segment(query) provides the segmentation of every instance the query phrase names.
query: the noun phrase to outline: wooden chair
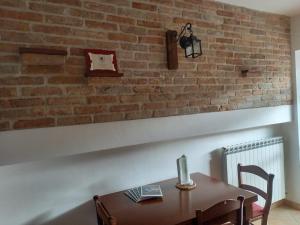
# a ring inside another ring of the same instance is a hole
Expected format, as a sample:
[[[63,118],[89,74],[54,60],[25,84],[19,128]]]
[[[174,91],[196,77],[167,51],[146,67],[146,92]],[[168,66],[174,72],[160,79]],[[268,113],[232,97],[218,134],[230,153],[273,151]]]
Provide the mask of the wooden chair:
[[[265,203],[264,207],[262,207],[254,203],[252,205],[252,217],[250,221],[248,222],[252,222],[261,219],[261,225],[267,225],[267,222],[270,209],[272,201],[273,185],[274,174],[269,174],[261,168],[257,166],[253,165],[243,166],[240,164],[238,164],[238,179],[239,187],[246,190],[253,192],[260,196],[266,200]],[[242,172],[246,173],[250,173],[260,177],[267,181],[267,192],[264,191],[256,187],[249,185],[243,183],[242,178]]]
[[[239,196],[236,200],[226,200],[218,203],[209,208],[204,211],[198,210],[196,210],[197,221],[197,225],[217,225],[226,224],[242,225],[243,223],[243,210],[244,198],[243,196]]]
[[[97,218],[98,225],[117,225],[117,222],[115,217],[111,216],[103,204],[98,196],[94,196],[94,200],[96,208]]]

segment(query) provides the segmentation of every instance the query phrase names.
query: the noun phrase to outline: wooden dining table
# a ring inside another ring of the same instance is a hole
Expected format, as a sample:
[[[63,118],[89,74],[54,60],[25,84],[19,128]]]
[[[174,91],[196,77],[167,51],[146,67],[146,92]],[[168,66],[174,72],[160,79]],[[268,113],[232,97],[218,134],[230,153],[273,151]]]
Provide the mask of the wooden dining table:
[[[244,220],[246,225],[252,213],[252,203],[257,201],[257,195],[239,188],[227,184],[219,180],[200,173],[191,173],[191,178],[197,185],[195,189],[191,190],[178,190],[175,186],[178,181],[177,178],[165,180],[157,183],[155,183],[160,185],[163,193],[163,198],[147,200],[139,203],[135,203],[124,194],[124,191],[114,193],[101,196],[96,196],[93,198],[101,201],[111,216],[115,217],[117,221],[117,225],[180,225],[196,224],[196,216],[195,212],[197,209],[204,210],[223,200],[230,199],[237,199],[237,197],[241,195],[245,197],[244,208]]]

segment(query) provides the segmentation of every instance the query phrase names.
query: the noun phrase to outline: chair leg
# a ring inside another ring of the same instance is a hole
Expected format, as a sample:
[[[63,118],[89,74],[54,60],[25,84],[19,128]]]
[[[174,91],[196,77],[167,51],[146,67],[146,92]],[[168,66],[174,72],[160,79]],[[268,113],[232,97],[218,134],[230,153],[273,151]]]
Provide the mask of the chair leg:
[[[98,215],[97,213],[97,221],[98,225],[103,225],[103,221]]]
[[[268,215],[264,215],[261,221],[262,221],[261,225],[267,225],[268,217]]]

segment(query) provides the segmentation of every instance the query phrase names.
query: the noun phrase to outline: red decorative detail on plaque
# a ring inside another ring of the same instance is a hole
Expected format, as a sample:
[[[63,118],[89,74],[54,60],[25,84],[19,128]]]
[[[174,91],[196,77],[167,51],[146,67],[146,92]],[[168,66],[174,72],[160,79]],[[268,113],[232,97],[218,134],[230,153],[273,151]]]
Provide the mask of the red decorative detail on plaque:
[[[96,49],[86,49],[85,51],[86,63],[87,70],[86,71],[86,76],[103,77],[116,77],[124,75],[119,73],[118,72],[117,63],[115,51],[104,50]]]

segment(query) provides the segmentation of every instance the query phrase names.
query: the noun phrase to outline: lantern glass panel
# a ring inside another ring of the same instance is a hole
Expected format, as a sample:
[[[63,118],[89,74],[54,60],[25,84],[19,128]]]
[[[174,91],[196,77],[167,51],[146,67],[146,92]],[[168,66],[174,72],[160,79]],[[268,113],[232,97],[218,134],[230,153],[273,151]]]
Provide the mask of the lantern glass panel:
[[[193,49],[192,45],[189,46],[185,48],[185,53],[186,57],[189,57],[193,55]]]
[[[193,56],[194,58],[199,56],[202,55],[201,40],[198,40],[195,36],[193,39]]]
[[[200,42],[196,40],[193,41],[194,50],[194,54],[200,54]]]

